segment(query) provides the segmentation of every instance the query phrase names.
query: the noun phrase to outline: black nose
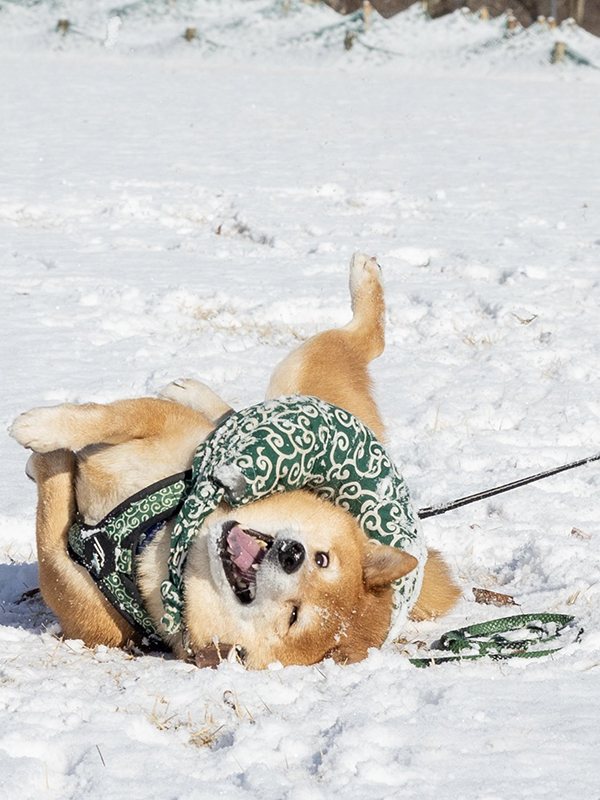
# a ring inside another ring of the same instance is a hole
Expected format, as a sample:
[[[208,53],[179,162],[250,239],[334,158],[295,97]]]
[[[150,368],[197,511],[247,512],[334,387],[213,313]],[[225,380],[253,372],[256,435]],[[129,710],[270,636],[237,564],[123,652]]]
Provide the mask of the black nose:
[[[297,570],[304,561],[306,553],[304,547],[299,542],[291,540],[283,540],[277,544],[279,564],[287,574],[291,574]]]

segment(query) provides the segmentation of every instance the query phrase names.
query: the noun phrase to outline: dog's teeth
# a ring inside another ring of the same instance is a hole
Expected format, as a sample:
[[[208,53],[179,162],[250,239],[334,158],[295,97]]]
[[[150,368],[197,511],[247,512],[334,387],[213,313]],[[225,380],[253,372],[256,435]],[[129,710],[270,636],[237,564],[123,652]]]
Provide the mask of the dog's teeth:
[[[254,571],[258,571],[259,567],[259,564],[255,563],[254,562],[251,566]]]

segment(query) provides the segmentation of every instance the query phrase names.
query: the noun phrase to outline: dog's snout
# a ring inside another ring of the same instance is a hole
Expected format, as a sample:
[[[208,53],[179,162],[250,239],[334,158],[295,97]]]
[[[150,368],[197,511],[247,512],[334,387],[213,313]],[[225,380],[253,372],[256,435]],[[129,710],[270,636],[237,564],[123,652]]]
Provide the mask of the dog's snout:
[[[280,565],[287,574],[291,574],[297,570],[302,564],[305,558],[306,554],[305,548],[299,542],[291,540],[283,540],[277,546],[278,551],[277,555]]]

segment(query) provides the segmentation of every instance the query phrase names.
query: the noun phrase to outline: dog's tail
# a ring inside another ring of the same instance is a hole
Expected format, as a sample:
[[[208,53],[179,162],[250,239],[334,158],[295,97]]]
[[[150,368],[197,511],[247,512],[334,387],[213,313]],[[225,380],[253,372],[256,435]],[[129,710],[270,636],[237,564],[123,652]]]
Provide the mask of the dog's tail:
[[[461,594],[460,590],[454,581],[448,567],[439,552],[430,548],[425,566],[423,584],[417,602],[411,612],[410,619],[417,621],[421,621],[444,615],[456,604]]]

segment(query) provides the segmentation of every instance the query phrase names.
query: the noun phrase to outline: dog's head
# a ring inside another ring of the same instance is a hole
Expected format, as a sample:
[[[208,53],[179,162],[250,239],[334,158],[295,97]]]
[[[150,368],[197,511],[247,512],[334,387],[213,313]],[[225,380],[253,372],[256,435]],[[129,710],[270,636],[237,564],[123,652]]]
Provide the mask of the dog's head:
[[[392,610],[392,583],[417,567],[416,559],[400,550],[370,541],[357,523],[348,513],[303,491],[278,494],[239,508],[221,507],[209,517],[189,554],[185,574],[186,622],[193,651],[205,648],[217,637],[219,642],[238,645],[243,650],[246,664],[252,668],[263,668],[272,663],[310,665],[330,656],[341,662],[354,662],[366,657],[368,648],[382,646],[388,632]]]

